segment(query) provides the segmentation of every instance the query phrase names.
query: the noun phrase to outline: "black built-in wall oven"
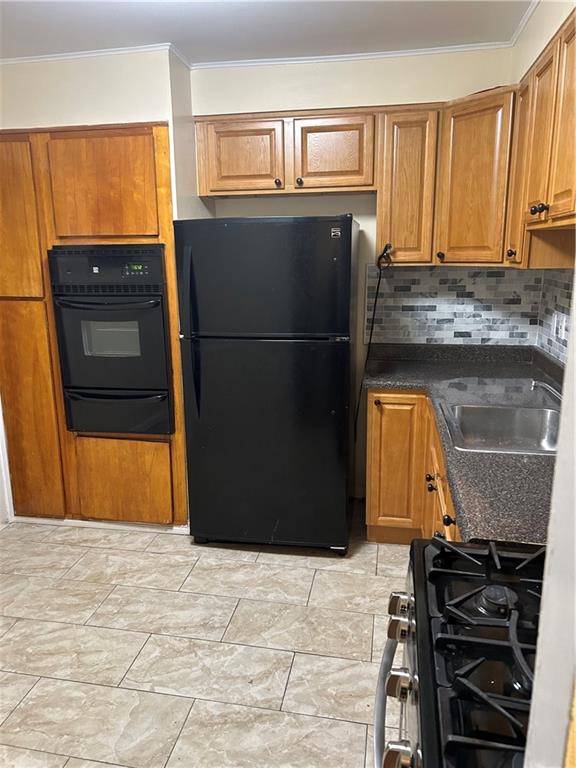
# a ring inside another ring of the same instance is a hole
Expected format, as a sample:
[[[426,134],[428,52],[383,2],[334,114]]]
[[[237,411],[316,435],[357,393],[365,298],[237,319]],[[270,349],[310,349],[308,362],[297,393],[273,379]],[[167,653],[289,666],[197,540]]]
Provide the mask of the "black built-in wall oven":
[[[163,263],[164,250],[162,245],[101,245],[95,246],[56,246],[49,252],[49,260],[68,430],[79,432],[165,434],[172,433],[171,383],[165,284]]]

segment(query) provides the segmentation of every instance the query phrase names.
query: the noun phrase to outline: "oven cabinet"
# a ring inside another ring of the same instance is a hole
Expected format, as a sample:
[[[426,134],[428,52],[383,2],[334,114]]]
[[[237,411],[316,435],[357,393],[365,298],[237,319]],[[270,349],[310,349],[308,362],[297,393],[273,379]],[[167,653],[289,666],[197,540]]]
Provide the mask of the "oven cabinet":
[[[143,125],[126,128],[90,129],[50,132],[47,141],[47,172],[49,177],[55,236],[59,238],[82,237],[159,236],[159,222],[156,184],[153,127]]]
[[[436,533],[440,533],[449,541],[460,541],[461,539],[446,473],[445,459],[432,405],[429,401],[425,416],[427,438],[426,441],[426,459],[424,479],[428,501],[423,529],[424,535],[432,536]]]
[[[369,390],[367,398],[367,472],[366,505],[367,539],[371,541],[407,543],[423,534],[424,516],[428,501],[423,483],[425,455],[427,397],[420,394]]]
[[[170,445],[166,442],[77,436],[75,443],[78,471],[77,477],[80,517],[84,519],[163,524],[173,523],[171,487]]]
[[[50,517],[63,517],[65,512],[64,488],[52,367],[49,350],[48,325],[45,304],[40,301],[0,301],[0,392],[7,442],[8,459],[14,508],[16,515]]]

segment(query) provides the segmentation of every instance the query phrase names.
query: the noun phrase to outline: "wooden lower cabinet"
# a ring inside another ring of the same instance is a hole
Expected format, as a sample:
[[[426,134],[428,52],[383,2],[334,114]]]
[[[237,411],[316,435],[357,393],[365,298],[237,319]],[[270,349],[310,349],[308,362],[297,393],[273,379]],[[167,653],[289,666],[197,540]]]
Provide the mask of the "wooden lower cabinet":
[[[52,376],[46,310],[44,302],[31,300],[0,300],[0,392],[6,435],[13,502],[15,514],[25,516],[64,517],[65,504],[61,458],[55,400],[55,392]]]
[[[437,531],[450,540],[459,540],[457,524],[445,525],[446,514],[456,520],[445,471],[444,457],[431,405],[425,394],[368,390],[366,520],[368,541],[409,544],[415,538],[432,536]]]
[[[169,524],[173,521],[171,490],[170,444],[163,442],[87,437],[77,437],[76,444],[78,475],[78,488],[81,518],[144,523]]]

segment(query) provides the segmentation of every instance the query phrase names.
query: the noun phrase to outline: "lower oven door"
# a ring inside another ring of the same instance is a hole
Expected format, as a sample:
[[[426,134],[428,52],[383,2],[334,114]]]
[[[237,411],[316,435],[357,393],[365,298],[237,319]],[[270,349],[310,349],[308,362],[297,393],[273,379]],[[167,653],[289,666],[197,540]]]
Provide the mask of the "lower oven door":
[[[66,389],[64,393],[68,430],[82,432],[150,434],[168,434],[172,432],[172,418],[169,392],[101,390],[80,390]]]
[[[164,390],[169,388],[166,331],[163,296],[133,296],[66,297],[56,296],[54,300],[63,383],[65,387],[82,388],[104,388]]]

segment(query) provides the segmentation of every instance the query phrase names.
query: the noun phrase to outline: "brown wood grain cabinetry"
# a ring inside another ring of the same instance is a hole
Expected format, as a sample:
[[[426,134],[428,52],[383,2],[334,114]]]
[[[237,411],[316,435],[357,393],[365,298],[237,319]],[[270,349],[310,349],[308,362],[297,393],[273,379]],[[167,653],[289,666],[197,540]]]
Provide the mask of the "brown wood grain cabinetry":
[[[78,467],[78,479],[81,517],[91,519],[130,522],[167,524],[173,521],[171,493],[170,448],[168,443],[78,436],[75,442]]]
[[[431,537],[436,533],[440,533],[449,541],[460,541],[460,535],[456,520],[456,516],[447,479],[444,454],[431,403],[429,402],[426,415],[427,429],[427,450],[424,479],[428,498],[428,507],[426,513],[426,522],[424,526],[424,534]],[[449,522],[449,519],[455,522]]]
[[[41,297],[43,293],[40,238],[35,185],[29,137],[25,134],[8,134],[0,137],[0,230],[0,297]]]
[[[379,117],[380,149],[379,187],[377,221],[378,238],[377,249],[380,253],[387,242],[392,244],[391,256],[395,263],[429,263],[432,259],[432,236],[438,112],[434,111],[415,111],[411,112],[385,113]]]
[[[60,238],[113,236],[158,236],[158,220],[153,138],[151,127],[129,129],[103,129],[50,133],[48,145],[49,168],[55,235]]]
[[[61,458],[45,303],[37,300],[19,300],[15,301],[0,301],[0,392],[7,439],[8,456],[14,508],[17,514],[31,516],[63,517],[65,508]]]
[[[530,78],[526,78],[520,85],[516,95],[511,166],[508,190],[506,229],[503,248],[505,261],[512,264],[522,263],[526,259],[525,248],[526,161],[528,145],[530,122],[531,90],[531,83]]]
[[[239,190],[249,191],[283,189],[285,181],[284,154],[284,121],[279,120],[258,120],[235,122],[222,121],[199,124],[198,133],[199,188],[201,194]]]
[[[294,183],[296,188],[305,187],[313,187],[317,188],[330,187],[369,186],[373,184],[374,145],[374,115],[359,115],[321,118],[299,118],[294,120]]]
[[[513,91],[497,89],[497,92],[474,98],[460,100],[443,109],[439,150],[439,174],[437,192],[435,250],[439,263],[501,263],[510,147],[510,137]]]
[[[412,539],[421,535],[424,517],[425,496],[421,479],[424,462],[426,396],[417,394],[372,391],[368,392],[366,518],[368,529],[368,539],[408,544]]]

